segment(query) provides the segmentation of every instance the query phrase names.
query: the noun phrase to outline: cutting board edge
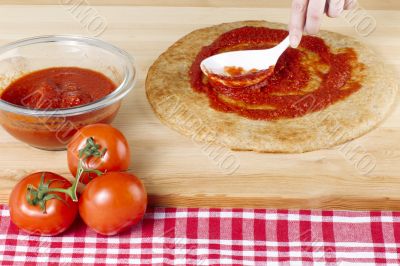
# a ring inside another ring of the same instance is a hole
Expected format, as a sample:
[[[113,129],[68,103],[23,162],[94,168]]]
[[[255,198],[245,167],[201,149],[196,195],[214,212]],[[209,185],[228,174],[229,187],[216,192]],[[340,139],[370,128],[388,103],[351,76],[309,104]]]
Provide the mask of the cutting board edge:
[[[400,198],[378,197],[374,198],[366,197],[349,196],[333,197],[319,197],[303,199],[298,198],[254,197],[234,197],[223,195],[206,195],[188,196],[171,194],[165,195],[159,195],[149,194],[149,205],[155,207],[179,207],[202,208],[243,208],[282,209],[289,209],[340,210],[363,211],[367,210],[396,211],[400,211]]]

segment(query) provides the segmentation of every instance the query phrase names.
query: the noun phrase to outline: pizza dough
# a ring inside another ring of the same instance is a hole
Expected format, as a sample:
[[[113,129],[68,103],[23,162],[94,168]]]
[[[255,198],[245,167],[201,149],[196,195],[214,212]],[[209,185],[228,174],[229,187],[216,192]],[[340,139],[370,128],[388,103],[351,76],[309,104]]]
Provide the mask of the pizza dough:
[[[154,111],[163,123],[184,135],[191,137],[196,141],[225,146],[235,150],[244,150],[262,152],[297,153],[327,148],[346,142],[361,136],[373,129],[389,114],[397,99],[397,85],[394,79],[394,73],[384,65],[381,59],[371,50],[354,39],[346,36],[331,32],[321,31],[319,35],[333,51],[348,47],[352,48],[357,52],[359,62],[363,63],[366,67],[363,71],[363,77],[360,81],[362,86],[358,91],[320,111],[310,113],[300,117],[274,120],[253,120],[234,113],[227,113],[216,110],[210,107],[209,99],[206,94],[194,91],[191,86],[189,72],[191,65],[202,48],[210,44],[222,34],[233,29],[245,26],[264,27],[279,29],[285,29],[287,25],[262,21],[245,21],[223,24],[194,31],[181,39],[173,45],[155,61],[148,73],[146,84],[146,91],[148,99]]]

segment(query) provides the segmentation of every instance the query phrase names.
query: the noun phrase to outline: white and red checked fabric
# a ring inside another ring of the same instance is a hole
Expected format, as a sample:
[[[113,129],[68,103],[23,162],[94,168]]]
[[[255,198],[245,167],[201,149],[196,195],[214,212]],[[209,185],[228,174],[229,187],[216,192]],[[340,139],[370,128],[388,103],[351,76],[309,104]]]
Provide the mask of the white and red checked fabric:
[[[214,209],[158,208],[149,210],[141,224],[118,236],[106,237],[96,234],[78,221],[69,231],[58,237],[42,237],[30,236],[18,230],[10,221],[8,208],[0,205],[0,260],[2,265],[103,265],[107,264],[122,265],[132,264],[141,265],[354,265],[400,265],[400,212],[376,212],[308,211],[233,209]]]

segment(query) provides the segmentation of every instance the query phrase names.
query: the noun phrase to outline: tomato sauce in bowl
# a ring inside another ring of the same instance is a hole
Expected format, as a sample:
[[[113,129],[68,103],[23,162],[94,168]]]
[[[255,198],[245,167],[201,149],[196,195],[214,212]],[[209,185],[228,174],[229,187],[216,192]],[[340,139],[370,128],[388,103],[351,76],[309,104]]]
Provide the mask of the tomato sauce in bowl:
[[[116,85],[111,80],[101,73],[92,70],[75,67],[55,67],[32,72],[19,78],[8,86],[1,95],[0,99],[12,104],[34,109],[42,109],[49,110],[69,108],[91,103],[105,97],[116,89]]]
[[[3,92],[0,96],[0,99],[11,104],[35,110],[47,110],[47,111],[70,108],[92,103],[112,93],[117,87],[111,80],[101,73],[92,70],[75,67],[55,67],[32,72],[19,78],[10,84]],[[69,120],[52,117],[25,119],[27,117],[19,117],[14,115],[8,116],[11,122],[2,124],[8,132],[20,139],[24,140],[34,146],[39,148],[46,149],[50,147],[58,148],[59,143],[63,140],[68,140],[76,130],[72,127],[80,127],[81,124],[98,123],[110,123],[118,110],[119,106],[115,106],[112,108],[88,115],[81,115]],[[49,130],[39,130],[44,127]],[[26,122],[30,122],[27,126]]]
[[[77,130],[87,125],[98,123],[111,123],[117,114],[123,100],[134,86],[136,79],[136,71],[133,59],[127,53],[112,45],[96,39],[76,36],[43,36],[30,38],[0,47],[0,122],[4,129],[17,139],[34,147],[47,150],[64,150],[72,137]]]

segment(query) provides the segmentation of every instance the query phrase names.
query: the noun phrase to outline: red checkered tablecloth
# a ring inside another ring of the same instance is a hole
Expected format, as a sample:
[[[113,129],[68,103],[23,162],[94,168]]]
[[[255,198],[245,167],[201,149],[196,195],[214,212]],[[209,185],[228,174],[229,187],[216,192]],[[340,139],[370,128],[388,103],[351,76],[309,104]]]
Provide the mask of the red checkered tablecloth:
[[[79,221],[63,235],[55,237],[42,237],[30,236],[20,231],[10,223],[9,212],[6,206],[0,206],[0,259],[2,265],[37,264],[43,265],[118,264],[165,265],[351,265],[400,265],[400,212],[364,212],[261,210],[243,209],[212,209],[160,208],[150,209],[141,223],[128,232],[114,237],[106,237],[96,234]]]

